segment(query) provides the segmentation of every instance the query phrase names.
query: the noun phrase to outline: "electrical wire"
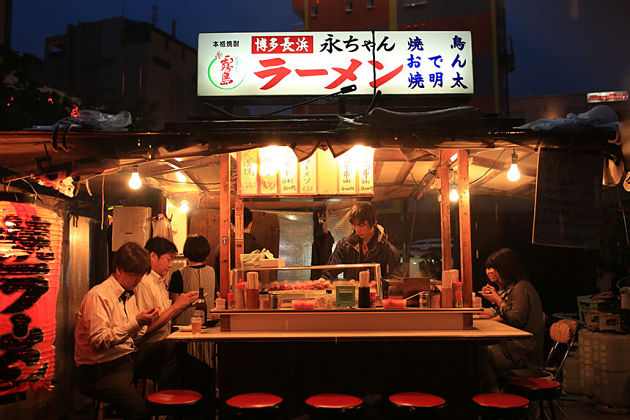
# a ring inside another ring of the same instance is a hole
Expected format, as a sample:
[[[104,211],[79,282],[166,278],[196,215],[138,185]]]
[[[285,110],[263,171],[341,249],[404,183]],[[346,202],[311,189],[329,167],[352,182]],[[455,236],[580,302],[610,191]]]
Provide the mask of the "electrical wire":
[[[471,185],[485,177],[489,172],[490,170],[494,169],[494,167],[499,159],[505,151],[505,149],[504,148],[494,161],[490,168],[487,169],[486,172],[476,179],[468,183]]]
[[[147,177],[147,178],[151,178],[155,180],[168,182],[178,184],[200,185],[220,185],[220,182],[192,182],[184,181],[186,182],[181,182],[177,180],[172,180],[160,177],[148,176]]]
[[[37,192],[31,183],[29,183],[26,179],[22,178],[20,180],[28,184],[29,186],[32,190],[35,196],[35,200],[39,200],[39,197]]]

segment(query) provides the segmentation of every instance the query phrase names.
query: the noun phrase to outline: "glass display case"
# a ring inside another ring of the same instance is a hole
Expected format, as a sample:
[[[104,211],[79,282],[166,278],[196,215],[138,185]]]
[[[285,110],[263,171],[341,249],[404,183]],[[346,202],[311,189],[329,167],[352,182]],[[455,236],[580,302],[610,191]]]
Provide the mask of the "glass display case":
[[[374,292],[372,306],[382,306],[383,291],[380,267],[380,263],[362,263],[360,264],[348,264],[290,267],[271,267],[251,266],[239,268],[235,268],[230,271],[230,291],[233,293],[233,309],[264,309],[240,301],[240,295],[243,294],[246,302],[248,289],[265,290],[269,292],[272,305],[271,309],[291,308],[291,302],[295,300],[308,300],[320,298],[329,290],[334,290],[334,285],[338,282],[358,286],[358,282],[354,283],[347,281],[359,279],[337,279],[327,280],[321,279],[302,281],[298,280],[294,281],[285,280],[281,282],[275,281],[269,281],[269,276],[265,273],[274,272],[295,272],[307,270],[332,270],[344,273],[348,270],[357,271],[368,270],[370,274],[370,290]],[[248,284],[248,280],[254,278],[247,273],[256,273],[257,284]],[[253,299],[253,293],[249,294]]]

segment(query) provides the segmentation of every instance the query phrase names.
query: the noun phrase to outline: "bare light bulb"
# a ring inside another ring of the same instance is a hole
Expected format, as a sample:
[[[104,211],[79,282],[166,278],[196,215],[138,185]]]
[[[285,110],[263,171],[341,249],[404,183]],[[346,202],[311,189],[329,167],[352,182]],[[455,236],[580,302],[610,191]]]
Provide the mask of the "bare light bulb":
[[[135,190],[139,189],[142,185],[142,181],[139,175],[137,168],[134,168],[134,170],[132,174],[129,179],[128,184],[131,189]]]
[[[456,188],[452,188],[454,189],[451,189],[449,196],[450,201],[453,202],[457,202],[459,198],[459,196],[458,192]]]
[[[189,210],[189,206],[187,200],[182,200],[182,201],[179,208],[180,212],[185,213],[187,213]]]
[[[518,181],[520,178],[520,173],[518,167],[517,160],[518,162],[518,157],[515,151],[513,151],[512,158],[512,162],[510,168],[507,173],[507,177],[509,181],[514,182]]]

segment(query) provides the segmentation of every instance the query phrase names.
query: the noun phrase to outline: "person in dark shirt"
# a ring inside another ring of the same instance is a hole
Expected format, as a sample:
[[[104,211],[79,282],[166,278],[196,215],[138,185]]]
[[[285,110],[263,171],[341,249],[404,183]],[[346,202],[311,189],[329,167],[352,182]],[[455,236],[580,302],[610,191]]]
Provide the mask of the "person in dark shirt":
[[[244,206],[243,213],[243,253],[246,254],[250,253],[255,250],[261,250],[263,247],[258,244],[255,237],[252,233],[253,221],[253,215],[250,209]],[[235,240],[234,236],[235,222],[235,210],[232,210],[231,217],[231,226],[232,230],[230,244],[231,242],[231,248],[230,269],[235,268]],[[220,284],[220,247],[217,247],[215,254],[215,267],[214,265],[217,288]]]
[[[216,290],[215,283],[215,272],[212,267],[205,265],[205,261],[210,253],[210,245],[207,239],[201,235],[191,235],[185,241],[183,252],[188,264],[172,274],[169,286],[169,291],[171,300],[175,301],[180,294],[192,291],[197,291],[202,287],[204,291],[206,304],[208,311],[214,307],[214,295]],[[194,307],[190,307],[179,315],[174,322],[178,325],[190,325],[190,320],[195,309]]]
[[[488,278],[496,287],[490,284],[485,285],[482,290],[482,297],[491,303],[495,314],[495,320],[526,331],[532,333],[532,336],[524,339],[503,341],[499,343],[479,348],[480,362],[479,366],[481,379],[488,392],[498,392],[497,377],[506,371],[512,369],[541,369],[543,361],[543,344],[545,332],[544,316],[541,300],[533,285],[528,280],[519,256],[513,249],[503,248],[490,255],[485,264]]]
[[[370,202],[362,202],[353,206],[349,214],[349,220],[353,228],[353,233],[338,242],[333,253],[328,260],[328,264],[380,263],[382,279],[393,275],[400,275],[400,263],[398,250],[389,242],[383,228],[377,224],[376,210]],[[322,278],[330,280],[335,279],[340,272],[344,272],[344,278],[358,280],[359,269],[330,269],[323,271]],[[373,280],[373,272],[370,276]]]

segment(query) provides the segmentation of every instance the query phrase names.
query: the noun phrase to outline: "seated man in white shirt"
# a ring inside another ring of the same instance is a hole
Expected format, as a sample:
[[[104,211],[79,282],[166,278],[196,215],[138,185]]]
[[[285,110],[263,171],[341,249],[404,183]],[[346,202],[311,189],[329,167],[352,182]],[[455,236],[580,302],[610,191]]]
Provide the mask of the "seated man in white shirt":
[[[206,396],[212,392],[211,388],[213,373],[210,367],[201,361],[187,354],[184,348],[179,352],[175,343],[164,340],[171,332],[171,320],[179,315],[198,298],[198,290],[180,294],[172,305],[164,278],[173,265],[173,258],[177,251],[176,246],[166,238],[155,237],[148,240],[144,248],[149,252],[151,264],[151,271],[135,289],[138,307],[141,310],[155,306],[159,309],[162,315],[167,314],[168,321],[160,328],[146,334],[140,342],[136,366],[136,376],[141,377],[157,377],[159,389],[174,389],[183,388],[196,390]]]
[[[114,259],[114,273],[103,282],[89,290],[84,297],[78,314],[75,330],[75,362],[78,367],[80,388],[83,393],[108,403],[126,418],[144,418],[149,416],[145,400],[136,391],[133,383],[135,347],[135,341],[145,333],[149,324],[156,322],[159,316],[158,309],[154,307],[148,308],[142,312],[138,310],[133,290],[150,269],[149,254],[138,244],[130,242],[123,245],[116,253]]]

